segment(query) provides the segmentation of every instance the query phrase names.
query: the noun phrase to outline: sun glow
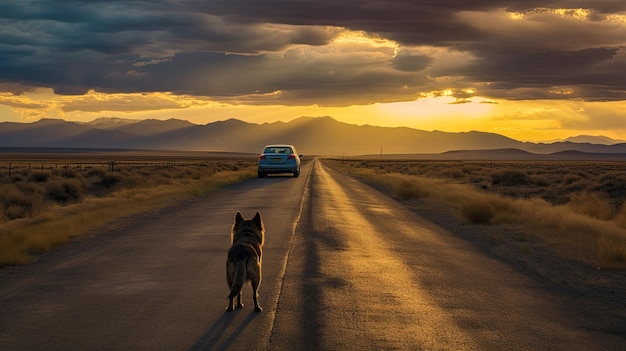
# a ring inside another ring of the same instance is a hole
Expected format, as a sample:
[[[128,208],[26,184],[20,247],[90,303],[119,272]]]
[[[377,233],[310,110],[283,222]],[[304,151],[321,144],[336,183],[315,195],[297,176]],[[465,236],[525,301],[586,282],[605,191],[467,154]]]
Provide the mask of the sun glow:
[[[549,91],[551,94],[558,95],[571,95],[575,94],[575,90],[573,88],[567,87],[554,87]]]
[[[579,8],[559,8],[555,9],[549,8],[543,8],[539,7],[520,12],[517,11],[513,12],[507,12],[507,14],[510,19],[519,21],[533,17],[545,15],[554,15],[562,18],[571,19],[584,22],[589,22],[593,21],[598,22],[619,24],[626,25],[626,15],[620,14],[607,14],[603,16],[591,16],[594,14],[589,9]]]
[[[586,21],[588,20],[591,13],[588,9],[578,8],[576,9],[554,9],[553,12],[558,15],[562,17],[564,17],[573,18],[579,20]]]
[[[514,20],[521,20],[525,19],[529,17],[540,15],[556,15],[560,17],[566,18],[570,18],[582,21],[588,21],[591,13],[588,9],[578,8],[574,9],[558,8],[560,9],[542,8],[540,7],[531,9],[521,12],[516,11],[514,12],[508,12],[509,17]]]
[[[608,23],[615,23],[623,25],[626,25],[626,15],[616,14],[610,14],[612,15],[608,15],[605,20]]]
[[[454,95],[454,93],[452,89],[446,89],[437,91],[424,92],[420,93],[420,97],[423,98],[429,98],[444,97],[448,97]]]
[[[372,48],[386,48],[393,49],[394,55],[398,53],[399,49],[399,44],[392,40],[386,39],[376,35],[369,34],[363,31],[353,31],[344,29],[334,38],[333,42],[334,44],[345,45],[359,45],[366,46]]]

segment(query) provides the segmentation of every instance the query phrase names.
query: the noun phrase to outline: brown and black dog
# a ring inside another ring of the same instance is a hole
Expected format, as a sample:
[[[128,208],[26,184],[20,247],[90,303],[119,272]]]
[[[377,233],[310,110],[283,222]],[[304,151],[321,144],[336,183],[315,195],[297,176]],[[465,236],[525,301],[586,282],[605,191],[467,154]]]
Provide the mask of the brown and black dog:
[[[226,311],[230,312],[237,308],[243,308],[241,292],[246,282],[250,281],[252,288],[255,311],[260,312],[262,309],[258,302],[258,290],[262,277],[262,249],[264,242],[264,226],[259,212],[250,220],[244,219],[240,212],[236,212],[235,221],[232,229],[231,238],[232,245],[228,252],[226,265],[227,281],[230,288],[229,303]],[[237,296],[237,303],[235,306],[234,299]]]

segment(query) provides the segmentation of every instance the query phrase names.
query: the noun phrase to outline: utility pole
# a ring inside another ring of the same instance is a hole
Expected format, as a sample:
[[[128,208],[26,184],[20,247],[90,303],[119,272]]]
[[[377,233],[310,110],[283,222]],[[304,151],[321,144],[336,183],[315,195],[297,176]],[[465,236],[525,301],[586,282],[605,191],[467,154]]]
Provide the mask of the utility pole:
[[[381,145],[380,150],[380,159],[382,160],[383,151],[383,147]]]

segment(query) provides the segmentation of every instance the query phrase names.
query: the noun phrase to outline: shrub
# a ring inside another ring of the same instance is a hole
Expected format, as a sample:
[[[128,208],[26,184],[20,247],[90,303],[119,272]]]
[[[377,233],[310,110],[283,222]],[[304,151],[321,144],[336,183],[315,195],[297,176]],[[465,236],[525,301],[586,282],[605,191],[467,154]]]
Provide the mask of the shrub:
[[[594,218],[602,220],[608,220],[613,217],[614,211],[612,206],[603,193],[597,192],[584,192],[580,193],[575,193],[570,195],[570,201],[568,205],[574,212]]]
[[[449,169],[445,169],[440,172],[440,177],[446,178],[461,179],[463,178],[468,174],[460,169],[456,168],[453,168]]]
[[[148,187],[151,181],[144,176],[143,176],[136,174],[132,174],[130,175],[126,175],[121,177],[120,181],[120,185],[124,187],[125,188],[139,188]]]
[[[42,185],[28,182],[22,182],[20,183],[15,184],[15,185],[18,190],[27,195],[32,196],[40,195],[45,193],[45,189]]]
[[[588,188],[589,191],[600,192],[604,194],[608,197],[612,197],[623,198],[626,193],[626,180],[622,177],[610,174],[600,178],[600,179]]]
[[[29,174],[29,179],[34,181],[37,182],[44,182],[48,180],[51,175],[49,172],[43,171],[35,171]]]
[[[487,199],[483,198],[476,198],[462,204],[462,213],[470,222],[475,223],[487,223],[497,214],[497,210],[493,203]]]
[[[528,174],[524,172],[517,170],[512,170],[508,169],[495,172],[491,174],[492,184],[495,185],[506,185],[510,186],[521,185],[527,185],[530,181]]]
[[[397,184],[395,192],[398,197],[403,200],[408,200],[414,198],[424,197],[428,196],[428,190],[418,185],[418,183],[414,180],[404,178],[406,179],[400,179]]]
[[[147,182],[146,184],[150,184],[152,186],[164,185],[168,185],[173,184],[173,181],[168,177],[164,176],[160,173],[156,175],[149,178],[151,182]]]
[[[107,175],[107,171],[103,168],[95,167],[97,168],[91,168],[87,171],[86,176],[89,177],[98,177],[103,178]]]
[[[43,203],[43,197],[40,193],[26,194],[15,187],[8,185],[0,187],[0,207],[4,208],[4,216],[9,219],[25,218],[34,213]]]
[[[13,183],[23,182],[25,179],[23,175],[18,173],[16,174],[12,174],[10,178],[10,182]]]
[[[572,184],[579,181],[583,179],[583,178],[578,175],[574,174],[567,174],[563,179],[564,183],[567,185]]]
[[[115,173],[106,173],[105,171],[105,175],[103,175],[99,183],[99,185],[109,188],[114,186],[120,183],[122,179],[123,178],[119,175]]]
[[[64,179],[60,180],[49,181],[46,185],[47,195],[54,200],[62,203],[73,202],[81,200],[84,194],[84,190],[82,184],[78,181],[74,179]]]
[[[80,176],[80,174],[77,170],[72,168],[65,167],[63,168],[62,168],[56,172],[59,176],[61,176],[65,178],[76,178]]]
[[[539,186],[548,186],[550,185],[550,181],[547,177],[539,175],[535,175],[530,177],[532,184]]]
[[[564,189],[563,190],[564,193],[575,193],[580,192],[587,188],[589,184],[589,181],[584,179],[566,185]]]
[[[28,217],[28,213],[25,208],[15,205],[10,205],[9,207],[4,210],[4,216],[8,219],[12,220],[17,219],[24,218]]]
[[[514,203],[513,200],[492,194],[486,194],[480,193],[467,189],[462,194],[463,188],[459,188],[456,192],[457,201],[461,201],[461,209],[464,216],[472,223],[488,223],[494,221],[495,217],[498,217],[499,221],[506,222],[505,218],[515,215]]]

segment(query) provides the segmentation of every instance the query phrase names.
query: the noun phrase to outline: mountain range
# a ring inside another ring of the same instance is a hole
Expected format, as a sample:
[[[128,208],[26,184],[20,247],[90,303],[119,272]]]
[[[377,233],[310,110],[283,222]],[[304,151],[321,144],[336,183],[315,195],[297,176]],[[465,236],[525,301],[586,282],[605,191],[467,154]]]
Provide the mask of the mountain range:
[[[296,145],[300,153],[307,154],[343,156],[360,155],[431,155],[436,154],[446,158],[487,158],[534,159],[538,158],[555,159],[565,158],[580,159],[626,159],[626,143],[600,136],[581,136],[562,141],[543,143],[522,142],[498,134],[475,131],[457,133],[437,131],[426,131],[404,127],[382,127],[367,125],[357,125],[340,122],[330,117],[301,117],[288,122],[278,122],[258,124],[232,119],[200,125],[177,119],[161,120],[132,120],[108,117],[103,117],[87,123],[72,122],[59,119],[42,119],[33,123],[0,122],[0,148],[75,148],[98,149],[138,149],[204,151],[259,153],[264,145],[272,143],[284,143]]]

